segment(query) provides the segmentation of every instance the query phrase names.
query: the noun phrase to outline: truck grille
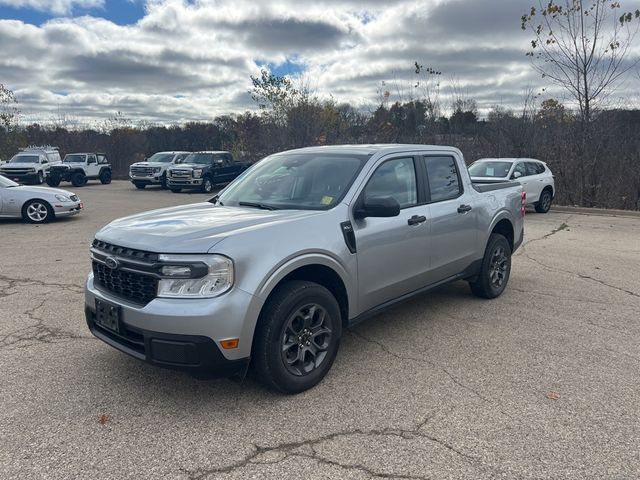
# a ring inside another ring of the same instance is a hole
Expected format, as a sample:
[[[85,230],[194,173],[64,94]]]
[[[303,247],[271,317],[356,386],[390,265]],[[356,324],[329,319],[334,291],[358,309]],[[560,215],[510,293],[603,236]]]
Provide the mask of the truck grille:
[[[135,270],[144,270],[146,265],[151,266],[160,257],[155,253],[118,246],[97,239],[92,242],[94,260],[91,262],[94,275],[94,281],[98,287],[135,303],[144,305],[156,298],[159,281],[157,277],[143,271],[131,271]],[[112,256],[121,261],[122,267],[110,268],[103,263],[105,258]]]
[[[181,169],[177,169],[175,170],[170,170],[171,177],[176,178],[191,178],[191,170]]]
[[[152,176],[153,174],[153,168],[151,167],[131,167],[130,171],[132,175],[137,176]]]
[[[2,168],[4,169],[0,169],[0,173],[1,173],[10,177],[10,176],[15,175],[21,175],[32,174],[36,171],[35,170],[31,168]]]
[[[158,279],[151,276],[119,269],[112,269],[94,260],[92,265],[94,276],[94,281],[101,287],[110,292],[139,304],[146,304],[157,297]]]

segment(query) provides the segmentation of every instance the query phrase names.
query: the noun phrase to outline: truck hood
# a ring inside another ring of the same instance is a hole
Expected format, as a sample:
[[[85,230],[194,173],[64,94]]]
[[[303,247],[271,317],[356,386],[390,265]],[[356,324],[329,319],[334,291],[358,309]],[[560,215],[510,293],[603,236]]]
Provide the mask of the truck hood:
[[[279,224],[324,213],[320,211],[283,210],[272,211],[240,207],[225,207],[206,202],[168,208],[142,213],[116,220],[103,228],[96,235],[97,239],[120,246],[159,253],[205,253],[226,237],[252,229],[274,227]]]
[[[31,168],[41,165],[37,163],[4,163],[6,164],[2,164],[2,168],[7,169],[18,169]]]
[[[144,161],[146,162],[137,162],[131,165],[131,167],[160,167],[170,165],[172,165],[172,163],[162,162],[148,162]]]

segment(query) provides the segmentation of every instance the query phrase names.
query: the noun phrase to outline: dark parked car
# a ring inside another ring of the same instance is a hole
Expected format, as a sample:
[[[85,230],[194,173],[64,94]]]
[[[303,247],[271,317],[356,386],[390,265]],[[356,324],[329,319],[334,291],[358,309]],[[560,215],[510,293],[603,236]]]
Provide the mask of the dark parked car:
[[[198,189],[204,193],[211,193],[215,185],[230,182],[251,166],[249,162],[239,162],[234,160],[232,154],[226,151],[202,151],[193,153],[186,157],[182,163],[168,168],[167,183],[172,192],[176,193],[184,189]]]

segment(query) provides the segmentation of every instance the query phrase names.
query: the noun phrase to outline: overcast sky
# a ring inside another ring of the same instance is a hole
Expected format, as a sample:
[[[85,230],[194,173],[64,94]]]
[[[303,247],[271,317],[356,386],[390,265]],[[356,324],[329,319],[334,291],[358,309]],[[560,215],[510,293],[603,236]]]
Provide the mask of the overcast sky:
[[[100,121],[120,111],[130,118],[166,123],[211,119],[220,114],[238,113],[255,107],[249,95],[250,77],[266,67],[276,74],[303,75],[317,93],[367,109],[376,104],[378,86],[382,80],[395,97],[399,85],[406,100],[410,93],[406,87],[416,80],[413,68],[414,61],[441,71],[442,92],[445,102],[453,84],[478,102],[481,112],[496,104],[511,107],[519,105],[528,86],[539,92],[547,85],[533,71],[525,54],[531,36],[520,30],[520,18],[535,0],[319,0],[311,1],[287,0],[0,0],[0,81],[16,92],[25,121],[46,121],[62,115],[83,121]],[[619,89],[616,101],[635,106],[640,82],[631,76]],[[626,0],[624,8],[640,8],[640,0]]]

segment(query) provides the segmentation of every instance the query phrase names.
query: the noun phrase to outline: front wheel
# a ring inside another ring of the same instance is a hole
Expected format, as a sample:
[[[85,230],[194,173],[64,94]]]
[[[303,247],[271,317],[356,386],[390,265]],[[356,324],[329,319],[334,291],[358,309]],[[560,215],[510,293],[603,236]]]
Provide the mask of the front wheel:
[[[42,185],[43,184],[45,180],[44,175],[42,171],[39,171],[37,177],[37,183],[38,185]]]
[[[201,189],[203,193],[207,193],[208,194],[212,192],[214,187],[214,185],[210,177],[205,177],[203,181]]]
[[[39,224],[48,222],[53,219],[54,215],[53,209],[47,202],[40,200],[31,200],[24,205],[22,211],[22,217],[27,223]]]
[[[110,184],[112,180],[112,174],[110,170],[102,170],[104,171],[100,173],[99,179],[102,184],[107,185],[105,184]]]
[[[77,172],[71,176],[71,182],[74,187],[80,187],[84,186],[87,182],[87,178],[86,177],[83,173]]]
[[[61,184],[61,179],[59,175],[51,174],[47,177],[47,184],[51,187],[57,187]]]
[[[165,190],[168,189],[167,179],[166,177],[166,173],[164,173],[161,178],[160,185],[161,185],[161,189]]]
[[[278,287],[265,305],[261,313],[254,337],[252,359],[252,367],[257,379],[270,388],[285,393],[292,394],[301,392],[313,387],[321,381],[330,369],[336,357],[340,341],[342,324],[339,305],[333,295],[324,287],[315,283],[304,281],[290,281]]]
[[[502,294],[506,287],[510,276],[511,264],[511,249],[508,241],[503,235],[497,234],[491,234],[486,248],[484,257],[482,261],[481,270],[477,278],[469,284],[472,291],[478,297],[490,299],[495,298]]]
[[[550,190],[546,189],[541,194],[539,200],[535,205],[536,212],[541,213],[547,213],[550,209],[552,201],[552,194]]]

